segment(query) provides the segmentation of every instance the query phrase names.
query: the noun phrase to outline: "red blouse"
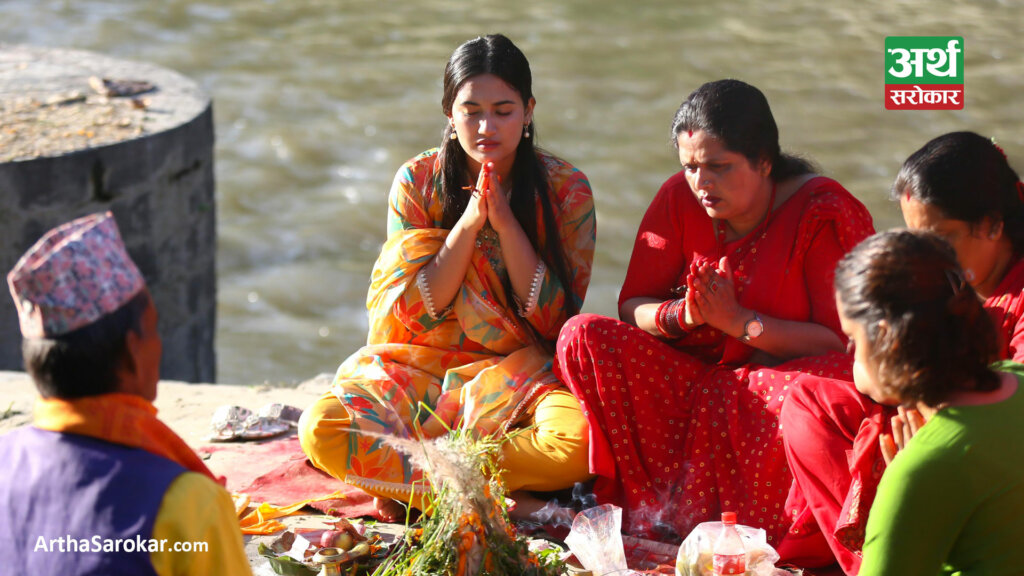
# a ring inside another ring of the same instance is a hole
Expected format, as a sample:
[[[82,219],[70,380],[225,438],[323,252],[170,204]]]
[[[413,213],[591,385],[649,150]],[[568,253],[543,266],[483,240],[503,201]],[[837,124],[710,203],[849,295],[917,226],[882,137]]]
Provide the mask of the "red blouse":
[[[647,297],[663,300],[676,297],[671,290],[683,283],[691,262],[705,260],[716,261],[728,255],[736,278],[737,298],[741,305],[769,316],[788,320],[813,322],[828,327],[845,342],[838,320],[833,282],[835,264],[858,241],[873,232],[870,214],[865,207],[836,181],[823,177],[811,178],[769,215],[763,234],[756,231],[743,238],[723,244],[716,237],[715,224],[690,190],[683,173],[679,171],[661,187],[642,220],[619,299],[619,305],[632,298]],[[677,347],[686,347],[705,359],[732,364],[746,361],[753,349],[706,326],[676,342]]]

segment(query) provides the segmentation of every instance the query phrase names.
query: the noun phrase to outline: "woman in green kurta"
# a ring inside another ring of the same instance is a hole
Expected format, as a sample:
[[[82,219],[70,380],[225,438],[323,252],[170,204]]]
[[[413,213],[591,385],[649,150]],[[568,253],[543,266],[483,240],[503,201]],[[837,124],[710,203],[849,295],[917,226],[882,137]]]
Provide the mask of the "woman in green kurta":
[[[902,230],[878,234],[863,242],[841,261],[836,271],[837,302],[843,329],[855,346],[854,380],[858,390],[879,403],[900,407],[893,421],[893,444],[883,449],[889,461],[870,512],[859,575],[998,574],[1024,574],[1024,557],[1020,549],[1024,536],[1024,444],[1017,441],[1024,433],[1024,366],[1010,361],[989,365],[1000,351],[994,324],[962,272],[952,248],[934,234]]]

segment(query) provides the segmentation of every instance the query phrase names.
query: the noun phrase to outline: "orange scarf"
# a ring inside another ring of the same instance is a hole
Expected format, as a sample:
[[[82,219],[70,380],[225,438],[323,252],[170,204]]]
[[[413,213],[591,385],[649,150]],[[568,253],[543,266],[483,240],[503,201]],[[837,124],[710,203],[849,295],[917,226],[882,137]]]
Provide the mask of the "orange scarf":
[[[116,444],[140,449],[175,462],[192,471],[203,474],[216,481],[223,484],[206,466],[194,451],[176,434],[156,417],[157,409],[144,398],[132,394],[113,393],[76,399],[38,398],[34,410],[34,425],[40,429],[88,436]]]

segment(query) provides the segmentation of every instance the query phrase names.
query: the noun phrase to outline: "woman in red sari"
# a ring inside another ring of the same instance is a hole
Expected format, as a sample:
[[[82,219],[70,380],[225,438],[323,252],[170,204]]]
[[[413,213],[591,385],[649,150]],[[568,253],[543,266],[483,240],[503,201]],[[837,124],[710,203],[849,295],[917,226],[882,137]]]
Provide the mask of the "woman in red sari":
[[[840,256],[873,231],[869,211],[834,180],[814,175],[808,162],[780,153],[777,127],[764,95],[757,88],[735,80],[722,80],[702,85],[682,103],[671,126],[683,170],[664,183],[642,220],[619,301],[620,321],[590,314],[571,319],[560,332],[556,353],[561,375],[581,403],[590,425],[590,464],[598,500],[623,507],[626,531],[665,538],[683,537],[699,522],[717,518],[722,510],[735,510],[741,523],[765,528],[776,542],[789,527],[783,507],[791,478],[785,462],[777,417],[792,382],[806,372],[849,379],[850,359],[844,355],[832,284],[832,271]]]
[[[808,568],[823,567],[837,562],[847,575],[859,572],[866,519],[885,466],[904,436],[924,422],[914,412],[899,418],[896,408],[884,406],[859,393],[851,383],[807,380],[794,387],[782,415],[786,452],[795,480],[787,505],[795,526],[780,550],[784,561]],[[906,159],[892,188],[893,199],[899,201],[906,225],[912,229],[933,231],[946,239],[954,248],[966,278],[978,294],[1000,330],[1000,358],[1024,361],[1024,228],[1024,187],[1001,149],[991,141],[973,132],[958,132],[937,137]]]

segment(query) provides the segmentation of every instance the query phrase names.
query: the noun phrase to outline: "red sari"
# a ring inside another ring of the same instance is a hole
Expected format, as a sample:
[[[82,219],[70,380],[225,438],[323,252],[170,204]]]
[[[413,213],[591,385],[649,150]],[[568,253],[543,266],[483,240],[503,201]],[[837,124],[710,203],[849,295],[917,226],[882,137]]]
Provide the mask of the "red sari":
[[[858,392],[851,382],[807,379],[794,388],[780,418],[787,433],[785,437],[786,454],[795,479],[786,506],[794,525],[779,549],[783,561],[807,568],[826,566],[837,562],[846,574],[855,575],[859,570],[866,523],[885,465],[879,446],[879,435],[891,432],[890,418],[897,413],[895,408],[878,404]],[[993,319],[1001,338],[1001,358],[1024,362],[1024,258],[1013,265],[984,305]]]
[[[580,401],[590,425],[590,462],[597,499],[623,507],[626,531],[652,536],[683,537],[699,522],[717,518],[722,510],[736,510],[739,522],[767,529],[771,541],[778,541],[790,524],[782,508],[791,483],[777,419],[791,384],[808,374],[850,379],[852,360],[843,354],[792,360],[770,368],[749,362],[754,349],[706,325],[677,341],[667,343],[623,322],[586,313],[571,320],[562,328],[557,345],[557,359],[562,378]],[[771,317],[820,323],[841,336],[832,285],[833,267],[844,253],[873,232],[869,211],[835,181],[820,177],[811,179],[771,214],[759,228],[736,242],[725,243],[715,234],[714,224],[692,194],[681,172],[666,181],[646,212],[639,231],[619,302],[641,296],[669,299],[694,260],[731,259],[739,304]]]

